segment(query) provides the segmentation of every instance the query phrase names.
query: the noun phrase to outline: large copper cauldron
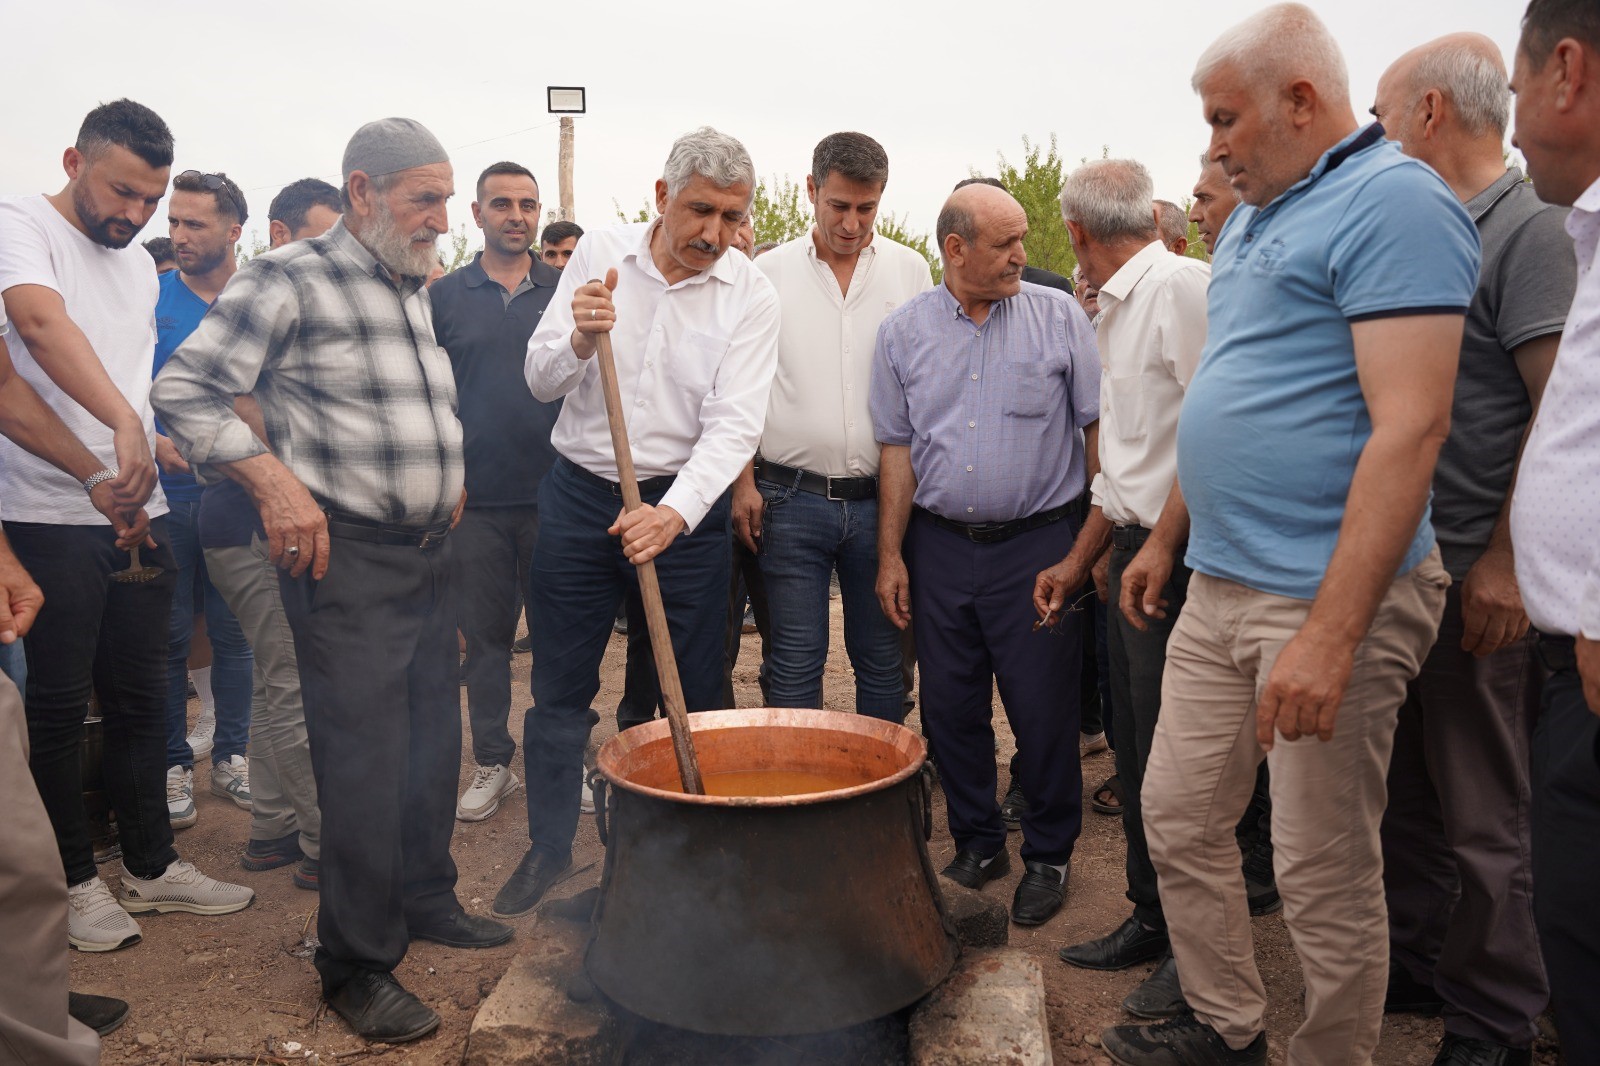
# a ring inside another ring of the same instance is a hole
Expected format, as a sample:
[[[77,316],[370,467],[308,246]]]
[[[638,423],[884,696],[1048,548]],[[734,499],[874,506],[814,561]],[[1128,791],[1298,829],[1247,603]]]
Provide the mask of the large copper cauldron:
[[[633,727],[601,747],[595,781],[598,826],[607,848],[601,893],[586,961],[593,984],[619,1005],[649,1020],[704,1033],[750,1036],[811,1033],[841,1028],[894,1012],[924,996],[945,977],[959,953],[925,845],[931,831],[930,789],[923,738],[902,726],[857,715],[814,710],[752,709],[691,714],[693,740],[705,775],[734,770],[812,771],[861,782],[829,791],[777,797],[688,796],[679,792],[667,720]]]

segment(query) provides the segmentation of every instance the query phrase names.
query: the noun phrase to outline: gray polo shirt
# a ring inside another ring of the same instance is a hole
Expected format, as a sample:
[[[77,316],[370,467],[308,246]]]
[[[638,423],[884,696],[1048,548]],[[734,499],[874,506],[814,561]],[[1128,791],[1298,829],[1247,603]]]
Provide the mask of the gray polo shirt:
[[[1542,203],[1517,168],[1509,168],[1504,176],[1464,205],[1479,229],[1482,251],[1480,279],[1467,316],[1453,405],[1451,433],[1440,454],[1433,485],[1432,519],[1444,563],[1452,577],[1459,582],[1485,550],[1512,483],[1519,444],[1533,410],[1513,355],[1514,350],[1532,339],[1561,331],[1577,281],[1571,239],[1563,227],[1567,210]]]

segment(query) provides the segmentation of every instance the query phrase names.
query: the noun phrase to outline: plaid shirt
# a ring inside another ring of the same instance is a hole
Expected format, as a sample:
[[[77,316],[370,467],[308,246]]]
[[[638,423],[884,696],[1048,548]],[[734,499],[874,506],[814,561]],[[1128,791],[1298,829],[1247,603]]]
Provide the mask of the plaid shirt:
[[[268,451],[233,410],[234,395],[253,393],[262,409],[274,452],[324,507],[388,525],[421,529],[448,520],[463,487],[462,429],[456,415],[456,389],[449,357],[435,342],[429,299],[418,278],[404,277],[398,284],[340,222],[321,237],[299,241],[251,260],[235,275],[191,336],[172,356],[155,381],[151,400],[180,451],[205,474],[204,465],[239,461]]]

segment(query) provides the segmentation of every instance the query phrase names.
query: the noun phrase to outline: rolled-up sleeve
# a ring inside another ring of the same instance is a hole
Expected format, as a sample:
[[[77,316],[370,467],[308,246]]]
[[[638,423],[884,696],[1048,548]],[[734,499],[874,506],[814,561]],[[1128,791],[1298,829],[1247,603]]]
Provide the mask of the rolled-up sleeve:
[[[911,424],[901,368],[898,363],[891,318],[886,320],[879,328],[874,355],[869,396],[869,403],[876,439],[881,445],[906,446],[912,443],[913,429]]]
[[[174,353],[153,382],[151,402],[178,449],[192,465],[203,466],[245,460],[268,450],[233,409],[235,396],[253,392],[274,351],[280,351],[297,326],[298,304],[293,283],[273,261],[258,259],[246,264],[232,279],[188,339]]]
[[[712,389],[700,406],[702,432],[675,481],[660,502],[680,513],[691,533],[753,456],[763,429],[771,385],[777,367],[780,312],[776,291],[762,274],[757,276],[759,282],[719,368]]]
[[[529,341],[524,370],[530,392],[541,402],[551,402],[577,389],[589,365],[589,361],[579,359],[572,348],[571,336],[575,327],[572,309],[574,291],[589,280],[590,258],[586,242],[580,239],[540,322]]]

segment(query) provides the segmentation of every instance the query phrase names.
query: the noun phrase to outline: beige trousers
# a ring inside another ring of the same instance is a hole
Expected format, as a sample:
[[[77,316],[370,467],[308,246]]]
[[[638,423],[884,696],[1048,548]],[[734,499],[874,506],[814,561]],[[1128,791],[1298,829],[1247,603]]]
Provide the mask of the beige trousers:
[[[67,885],[53,830],[38,793],[28,764],[29,746],[22,699],[9,679],[0,674],[0,1066],[91,1066],[100,1060],[100,1041],[93,1031],[68,1017]]]
[[[1435,549],[1418,567],[1392,582],[1361,645],[1331,741],[1278,739],[1269,755],[1276,876],[1287,925],[1303,966],[1307,1016],[1287,1048],[1289,1064],[1367,1064],[1378,1043],[1388,969],[1388,934],[1379,833],[1398,709],[1437,635],[1449,580]],[[1255,739],[1255,706],[1280,650],[1302,627],[1312,602],[1259,592],[1237,583],[1196,573],[1168,648],[1160,714],[1142,793],[1145,827],[1184,992],[1195,1013],[1237,1049],[1264,1030],[1265,993],[1254,959],[1251,929],[1234,829],[1249,801],[1263,754]]]

